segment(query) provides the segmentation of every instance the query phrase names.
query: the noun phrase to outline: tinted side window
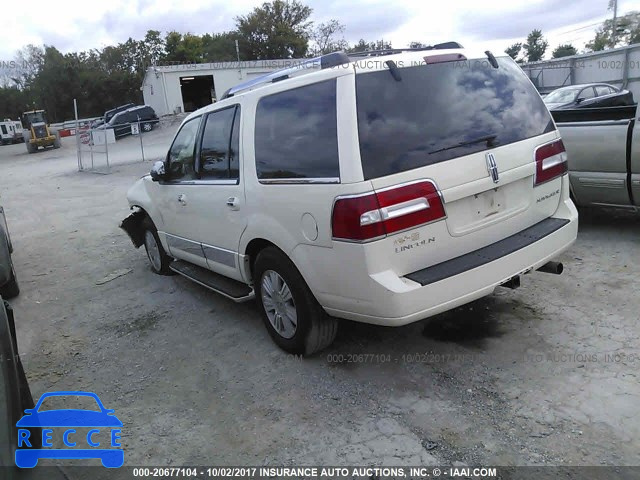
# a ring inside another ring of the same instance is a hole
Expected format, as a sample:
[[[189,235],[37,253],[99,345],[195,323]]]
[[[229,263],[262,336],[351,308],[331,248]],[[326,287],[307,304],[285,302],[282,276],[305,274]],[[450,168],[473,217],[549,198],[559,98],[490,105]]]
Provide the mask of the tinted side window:
[[[139,111],[139,115],[141,119],[149,119],[153,117],[154,116],[154,112],[152,111],[151,107],[145,107]]]
[[[168,154],[170,178],[172,180],[185,180],[195,178],[194,159],[194,152],[200,117],[197,117],[184,124],[176,136],[170,149]]]
[[[339,178],[336,107],[336,80],[330,80],[263,97],[257,105],[255,128],[255,153],[257,173],[259,179],[298,178]]]
[[[229,178],[239,178],[239,167],[240,163],[239,154],[239,140],[240,118],[240,106],[236,110],[233,124],[231,140],[229,154]]]
[[[578,98],[588,99],[596,97],[595,96],[593,87],[589,87],[584,89],[580,92]]]
[[[236,157],[235,161],[235,168],[233,173],[230,166],[230,160],[232,156],[237,157],[238,147],[237,145],[230,146],[235,115],[239,116],[239,111],[234,107],[210,113],[207,117],[202,142],[202,146],[200,156],[200,176],[204,179],[233,179],[238,178],[238,161]]]

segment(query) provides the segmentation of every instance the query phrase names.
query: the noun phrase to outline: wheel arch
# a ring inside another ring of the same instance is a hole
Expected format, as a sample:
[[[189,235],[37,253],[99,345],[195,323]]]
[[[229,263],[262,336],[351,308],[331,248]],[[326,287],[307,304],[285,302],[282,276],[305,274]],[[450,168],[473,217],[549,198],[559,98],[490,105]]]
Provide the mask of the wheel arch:
[[[243,250],[245,257],[246,267],[244,273],[248,280],[252,281],[256,258],[261,251],[269,247],[274,247],[281,251],[285,255],[289,258],[285,251],[277,245],[273,241],[258,237],[259,238],[254,238],[248,242],[246,246]]]
[[[139,205],[133,204],[131,206],[132,213],[121,221],[120,228],[122,229],[127,233],[136,248],[138,248],[144,244],[144,230],[145,232],[144,224],[147,219],[153,223],[157,229],[157,224],[154,219],[145,208]]]

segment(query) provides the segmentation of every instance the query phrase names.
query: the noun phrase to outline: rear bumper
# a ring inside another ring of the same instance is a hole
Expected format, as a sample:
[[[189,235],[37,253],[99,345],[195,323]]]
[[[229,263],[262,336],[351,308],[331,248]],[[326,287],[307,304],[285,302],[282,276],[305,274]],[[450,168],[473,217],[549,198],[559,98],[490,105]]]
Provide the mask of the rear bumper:
[[[387,326],[402,326],[438,314],[490,294],[501,284],[515,276],[539,268],[570,247],[577,237],[578,223],[578,214],[572,202],[566,199],[548,224],[554,223],[558,228],[531,242],[526,241],[527,235],[516,235],[481,250],[449,262],[401,277],[390,271],[372,275],[369,284],[370,294],[367,302],[340,297],[320,295],[318,299],[329,315],[351,320]]]

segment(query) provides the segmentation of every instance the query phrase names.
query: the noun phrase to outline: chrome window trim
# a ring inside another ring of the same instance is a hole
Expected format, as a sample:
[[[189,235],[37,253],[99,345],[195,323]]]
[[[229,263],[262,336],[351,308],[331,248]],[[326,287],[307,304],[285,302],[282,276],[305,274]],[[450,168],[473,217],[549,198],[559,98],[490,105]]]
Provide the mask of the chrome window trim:
[[[259,183],[264,184],[340,184],[340,177],[328,177],[326,178],[287,178],[265,179],[259,179]]]
[[[198,180],[176,181],[162,182],[163,185],[239,185],[239,179],[221,179],[219,180]]]

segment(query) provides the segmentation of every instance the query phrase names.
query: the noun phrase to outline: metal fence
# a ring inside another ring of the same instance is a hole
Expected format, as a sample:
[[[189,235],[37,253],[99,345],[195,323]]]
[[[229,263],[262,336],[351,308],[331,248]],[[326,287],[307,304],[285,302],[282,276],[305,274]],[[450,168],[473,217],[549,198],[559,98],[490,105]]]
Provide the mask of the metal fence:
[[[523,65],[522,68],[527,74],[541,93],[546,93],[563,86],[602,82],[630,90],[637,101],[640,97],[640,43],[628,46],[604,51],[578,55]]]
[[[79,125],[76,132],[78,151],[78,171],[89,171],[97,173],[110,173],[114,158],[119,163],[130,163],[138,161],[144,162],[146,159],[143,135],[145,122],[139,121],[135,123],[117,124],[93,128],[89,125]],[[127,142],[125,150],[117,144],[117,140],[129,136],[138,137],[136,142]],[[123,150],[127,152],[122,156]]]
[[[148,134],[162,126],[174,124],[179,118],[171,118],[152,121],[138,119],[135,123],[109,124],[98,124],[94,122],[76,120],[74,131],[76,138],[78,170],[95,173],[106,174],[111,173],[114,164],[128,164],[156,160],[163,157],[166,153],[172,133],[168,132],[167,136],[160,136],[156,135],[150,140]]]

